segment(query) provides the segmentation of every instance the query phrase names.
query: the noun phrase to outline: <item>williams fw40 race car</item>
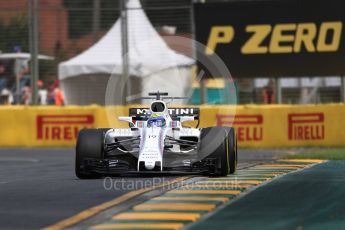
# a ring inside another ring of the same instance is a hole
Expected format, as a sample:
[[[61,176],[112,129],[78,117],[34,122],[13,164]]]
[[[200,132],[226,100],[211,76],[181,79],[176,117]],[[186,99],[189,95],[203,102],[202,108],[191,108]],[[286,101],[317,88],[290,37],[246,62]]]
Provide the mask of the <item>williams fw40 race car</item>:
[[[167,173],[174,174],[197,174],[213,176],[225,176],[235,172],[237,164],[237,142],[234,128],[228,127],[189,128],[182,124],[195,120],[199,124],[200,112],[199,108],[172,108],[168,109],[165,100],[182,99],[175,97],[168,97],[167,93],[149,93],[149,97],[143,99],[153,99],[149,109],[135,108],[129,108],[129,117],[119,117],[120,121],[129,122],[129,128],[118,129],[114,128],[86,129],[81,130],[77,138],[75,168],[76,176],[81,179],[96,178],[106,175],[138,174],[153,173],[163,174]]]

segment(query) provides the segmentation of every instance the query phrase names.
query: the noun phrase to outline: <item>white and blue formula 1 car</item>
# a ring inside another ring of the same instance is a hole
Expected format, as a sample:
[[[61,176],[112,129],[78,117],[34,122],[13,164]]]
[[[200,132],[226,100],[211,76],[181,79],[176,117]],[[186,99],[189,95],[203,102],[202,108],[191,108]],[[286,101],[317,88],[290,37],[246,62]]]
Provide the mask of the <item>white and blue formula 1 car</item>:
[[[237,164],[237,141],[234,128],[229,127],[192,128],[183,126],[183,122],[196,120],[199,124],[200,114],[199,108],[167,108],[167,103],[163,100],[182,99],[168,96],[168,93],[149,93],[144,99],[153,99],[149,109],[135,108],[129,108],[129,117],[119,117],[120,121],[129,122],[129,128],[115,129],[111,128],[93,129],[82,129],[77,138],[75,168],[76,176],[81,179],[95,178],[110,175],[153,173],[164,174],[198,174],[214,176],[225,176],[235,172]]]

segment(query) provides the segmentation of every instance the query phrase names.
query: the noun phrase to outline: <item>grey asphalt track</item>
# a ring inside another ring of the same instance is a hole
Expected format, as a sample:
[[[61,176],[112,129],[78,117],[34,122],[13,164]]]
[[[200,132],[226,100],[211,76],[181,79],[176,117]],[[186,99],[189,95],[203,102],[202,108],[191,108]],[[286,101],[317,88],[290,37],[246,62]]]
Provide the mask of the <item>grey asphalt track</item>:
[[[145,181],[149,184],[161,182],[160,181],[173,179],[174,177],[157,178],[153,179],[148,177],[140,178],[132,177],[128,178],[124,178],[125,183],[122,189],[109,189],[109,182],[105,190],[103,179],[89,180],[80,180],[75,177],[74,172],[74,149],[0,149],[0,229],[35,229],[47,226],[78,213],[86,209],[110,200],[115,198],[132,190],[141,188]],[[241,150],[239,153],[239,163],[243,166],[260,161],[267,161],[287,152],[283,150]],[[121,187],[122,182],[117,184]],[[122,178],[115,179],[120,181]]]
[[[326,229],[331,230],[345,229],[345,161],[330,161],[299,172],[292,173],[283,177],[277,179],[264,186],[257,189],[240,199],[228,205],[223,209],[206,219],[188,228],[192,230],[223,229],[229,229],[234,230],[241,229],[252,230],[263,229],[268,230],[285,229],[289,230],[292,229],[303,230],[307,229],[320,230]]]

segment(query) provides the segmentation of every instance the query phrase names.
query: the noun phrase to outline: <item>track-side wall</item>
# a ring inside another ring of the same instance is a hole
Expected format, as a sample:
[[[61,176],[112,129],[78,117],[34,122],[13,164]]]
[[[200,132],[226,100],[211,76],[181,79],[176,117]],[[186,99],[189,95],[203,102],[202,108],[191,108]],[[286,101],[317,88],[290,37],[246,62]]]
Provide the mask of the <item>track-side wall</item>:
[[[237,133],[239,147],[281,147],[314,146],[345,146],[345,104],[330,104],[328,105],[317,105],[299,106],[281,105],[261,106],[257,105],[237,106],[201,106],[200,127],[217,126],[235,126]],[[78,106],[56,107],[42,107],[6,106],[0,108],[1,135],[0,146],[5,147],[36,147],[47,146],[51,147],[74,146],[78,132],[81,128],[114,127],[129,127],[126,123],[117,121],[117,116],[128,116],[128,107],[108,107],[92,106],[82,107]]]

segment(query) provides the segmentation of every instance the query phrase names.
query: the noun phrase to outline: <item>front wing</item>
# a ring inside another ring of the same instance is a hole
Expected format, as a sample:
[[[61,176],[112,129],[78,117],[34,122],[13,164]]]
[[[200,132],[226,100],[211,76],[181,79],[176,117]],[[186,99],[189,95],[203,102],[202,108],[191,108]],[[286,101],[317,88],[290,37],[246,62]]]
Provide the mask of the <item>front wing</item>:
[[[127,155],[127,160],[120,157],[112,159],[112,158],[100,160],[98,159],[84,159],[83,166],[87,171],[96,173],[104,175],[121,175],[128,174],[155,175],[161,175],[165,174],[176,175],[192,175],[196,174],[203,175],[211,175],[217,172],[217,168],[219,167],[219,160],[215,158],[211,158],[207,157],[204,159],[189,162],[185,162],[180,164],[176,164],[176,161],[182,162],[179,160],[172,161],[168,164],[163,165],[163,171],[160,170],[160,167],[156,167],[152,170],[143,170],[137,171],[137,160],[133,155],[130,160]]]

